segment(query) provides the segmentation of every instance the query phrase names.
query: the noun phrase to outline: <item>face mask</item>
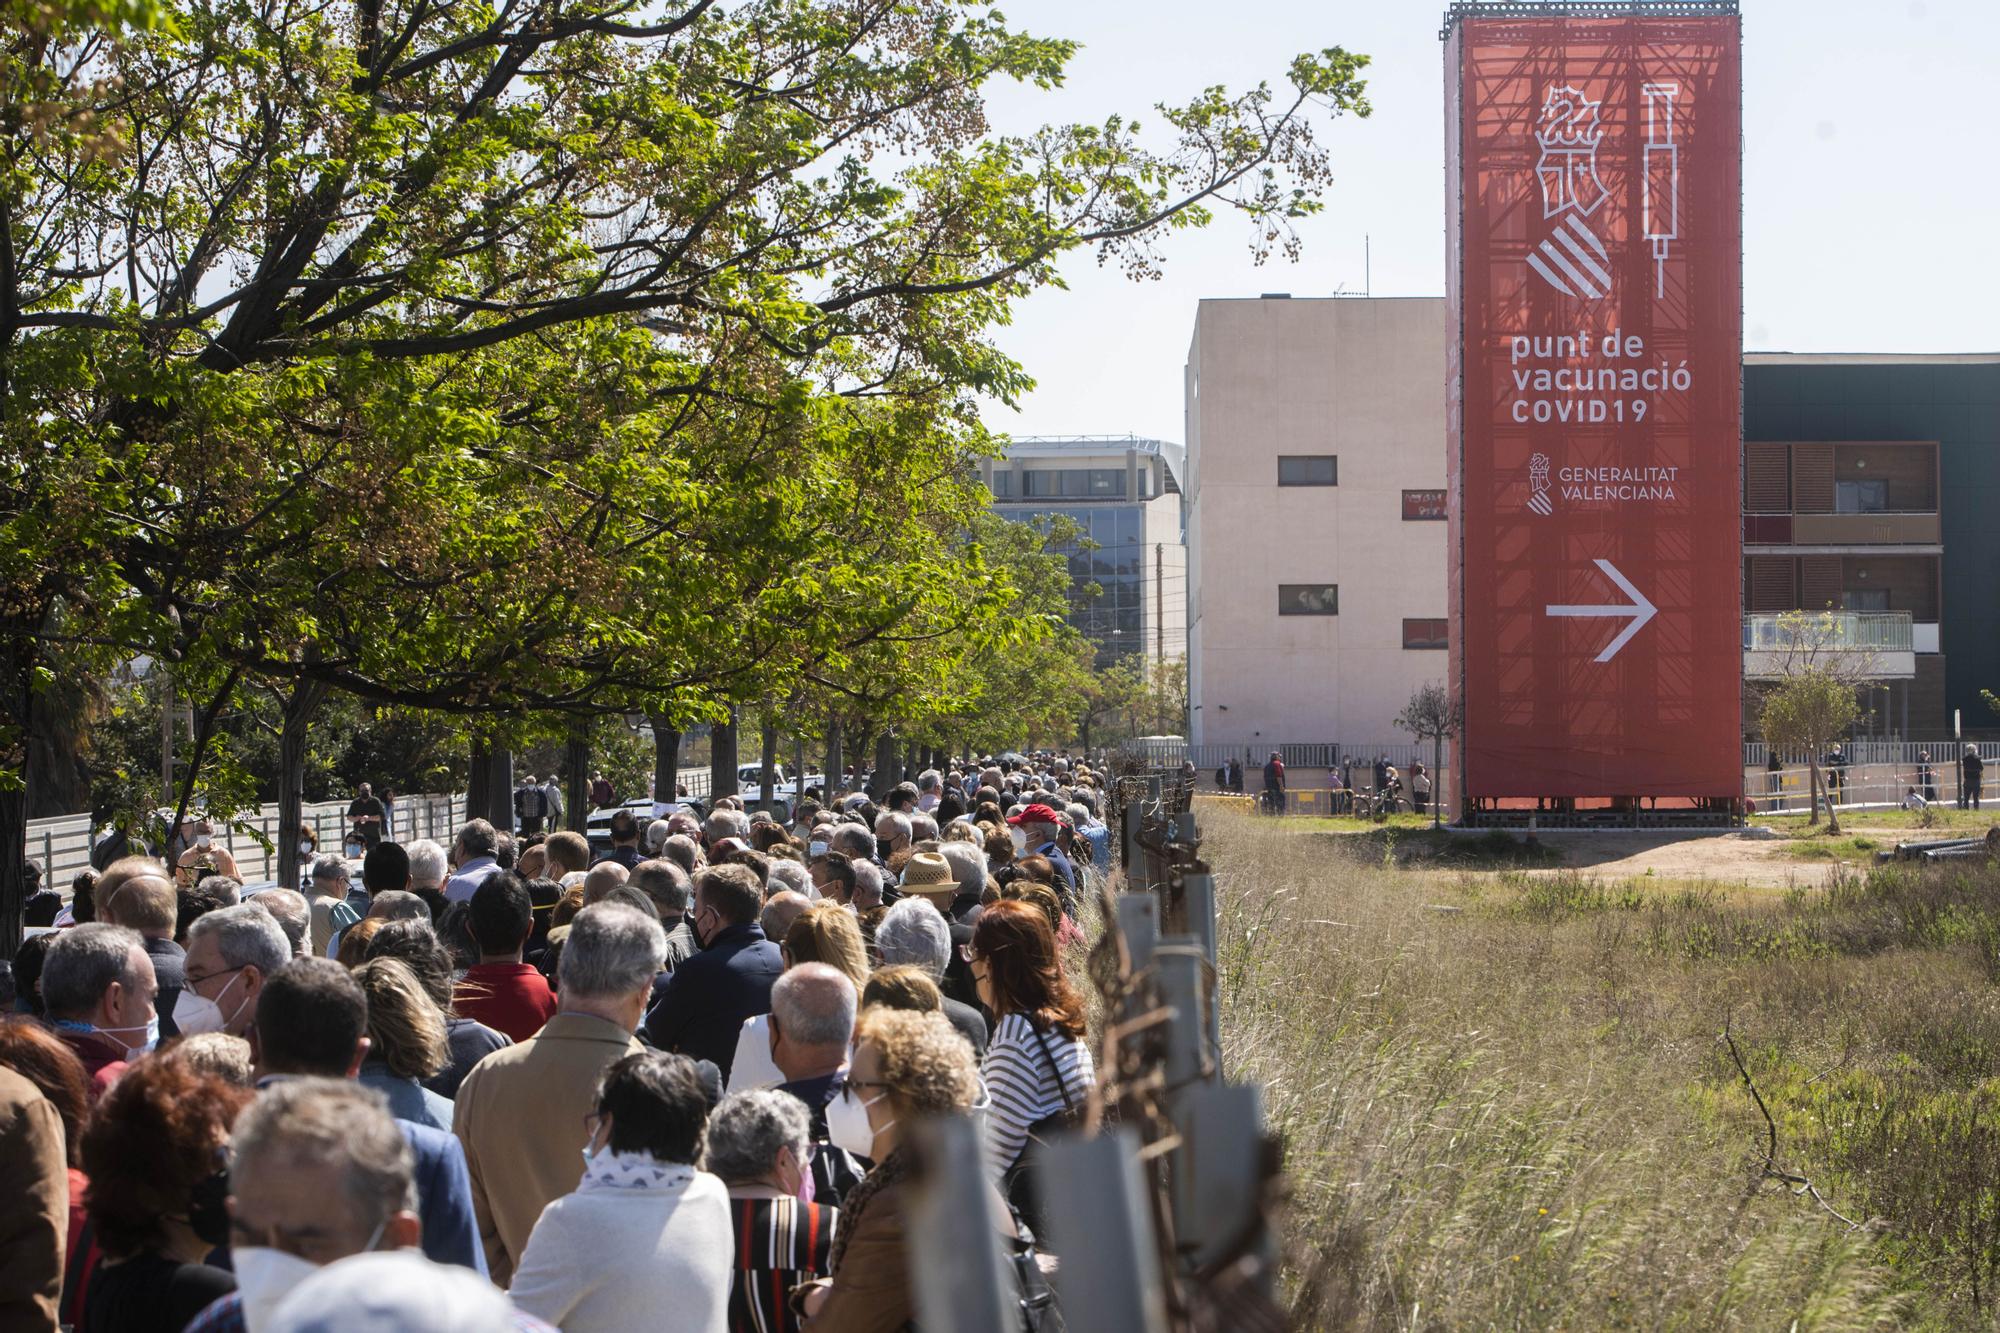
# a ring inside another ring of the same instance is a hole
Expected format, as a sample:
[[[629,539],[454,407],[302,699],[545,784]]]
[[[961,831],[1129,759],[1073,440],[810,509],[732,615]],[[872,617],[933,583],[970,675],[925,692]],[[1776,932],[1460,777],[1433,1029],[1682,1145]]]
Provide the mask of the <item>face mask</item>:
[[[246,994],[226,1017],[217,1001],[206,998],[190,988],[183,991],[174,1006],[177,1026],[183,1035],[222,1032],[234,1021],[248,1001]],[[225,996],[241,975],[240,971],[231,980],[221,993]]]
[[[301,840],[298,844],[298,852],[302,855],[310,855],[314,849],[314,845],[311,841]]]
[[[276,1308],[290,1292],[318,1271],[318,1266],[303,1258],[275,1248],[247,1246],[232,1249],[231,1259],[248,1333],[261,1333],[271,1326]],[[363,1249],[364,1254],[375,1249],[386,1226],[386,1218],[373,1232]]]
[[[799,1175],[799,1182],[794,1192],[795,1196],[802,1205],[808,1205],[814,1202],[816,1195],[816,1183],[808,1162],[808,1158],[795,1155],[793,1159],[795,1168]],[[810,1147],[806,1152],[810,1155]]]
[[[1027,848],[1028,843],[1026,834],[1017,826],[1010,830],[1010,835],[1017,852],[1024,852]]]
[[[194,840],[196,848],[205,849],[211,845],[211,835],[207,834],[198,834]]]
[[[828,1141],[832,1146],[843,1150],[856,1157],[872,1160],[875,1131],[870,1127],[863,1106],[844,1097],[837,1097],[827,1106],[827,1121]]]
[[[365,848],[363,844],[358,842],[348,842],[345,851],[349,859],[360,859],[365,854]]]
[[[317,1266],[302,1258],[274,1248],[252,1246],[232,1249],[231,1259],[248,1333],[260,1333],[270,1326],[275,1309],[294,1288],[318,1271]]]
[[[157,1014],[144,1026],[98,1027],[88,1029],[111,1037],[113,1041],[127,1049],[129,1059],[135,1059],[139,1056],[152,1051],[158,1044],[160,1024]],[[141,1031],[145,1034],[143,1044],[135,1046],[125,1042],[121,1034]]]
[[[812,858],[816,858],[826,853],[828,849],[828,844],[823,841],[814,841],[809,844],[809,853]]]
[[[225,1202],[229,1192],[229,1177],[226,1170],[219,1170],[196,1182],[190,1193],[187,1220],[196,1237],[211,1247],[223,1247],[229,1239],[229,1218]]]

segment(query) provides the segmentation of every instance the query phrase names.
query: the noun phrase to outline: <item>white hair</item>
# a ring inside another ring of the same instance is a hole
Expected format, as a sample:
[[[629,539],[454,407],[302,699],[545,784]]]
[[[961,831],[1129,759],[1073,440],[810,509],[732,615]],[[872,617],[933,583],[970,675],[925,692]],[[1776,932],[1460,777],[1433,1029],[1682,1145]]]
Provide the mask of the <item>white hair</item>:
[[[949,961],[951,939],[949,927],[938,910],[921,897],[907,897],[893,904],[877,926],[875,943],[884,966],[907,964],[921,967],[934,981],[941,977]]]
[[[786,859],[774,859],[770,862],[766,893],[771,894],[786,890],[798,892],[810,900],[816,900],[820,895],[812,880],[810,872],[804,864]]]
[[[189,950],[201,939],[213,936],[224,962],[231,967],[256,966],[267,978],[293,960],[293,947],[273,914],[254,904],[244,903],[207,913],[195,919],[188,930]]]
[[[405,848],[409,859],[410,883],[414,886],[441,887],[446,877],[448,860],[445,848],[433,839],[424,838],[408,843]]]
[[[666,841],[673,833],[673,828],[670,822],[664,819],[655,819],[647,826],[644,836],[645,844],[650,854],[658,856],[664,847]]]
[[[622,998],[650,982],[665,964],[665,936],[658,920],[632,906],[602,901],[582,909],[573,920],[557,966],[561,994],[586,999]]]

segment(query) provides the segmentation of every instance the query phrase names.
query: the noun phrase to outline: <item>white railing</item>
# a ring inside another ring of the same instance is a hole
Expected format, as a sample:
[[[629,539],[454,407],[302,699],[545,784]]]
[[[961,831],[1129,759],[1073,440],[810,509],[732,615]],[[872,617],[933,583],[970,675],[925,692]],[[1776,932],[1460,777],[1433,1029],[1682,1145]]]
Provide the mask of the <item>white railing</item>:
[[[1801,626],[1795,615],[1748,614],[1743,618],[1742,646],[1745,652],[1783,652],[1807,646],[1835,651],[1913,652],[1913,624],[1910,612],[1874,612],[1834,611],[1808,614]]]

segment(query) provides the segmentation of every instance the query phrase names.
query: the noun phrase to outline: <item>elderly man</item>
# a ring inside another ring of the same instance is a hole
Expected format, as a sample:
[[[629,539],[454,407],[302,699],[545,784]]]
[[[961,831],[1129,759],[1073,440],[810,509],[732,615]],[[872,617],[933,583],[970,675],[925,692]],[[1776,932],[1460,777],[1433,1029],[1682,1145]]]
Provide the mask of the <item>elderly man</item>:
[[[851,862],[854,881],[848,904],[858,913],[864,913],[882,905],[884,898],[885,872],[881,866],[872,861],[856,859]]]
[[[533,1039],[489,1054],[466,1078],[455,1100],[454,1129],[466,1152],[481,1237],[494,1281],[507,1286],[543,1207],[576,1187],[596,1086],[604,1070],[622,1056],[644,1049],[634,1038],[664,958],[664,937],[657,922],[638,910],[615,902],[585,907],[572,922],[558,967],[558,1012]]]
[[[879,864],[877,838],[866,825],[852,821],[844,821],[834,826],[830,838],[831,849],[847,856],[854,862],[874,862]]]
[[[260,1002],[258,1088],[268,1091],[296,1078],[355,1079],[369,1050],[366,998],[358,981],[338,964],[326,959],[306,959],[288,966],[271,979]],[[486,1271],[475,1218],[464,1152],[453,1135],[439,1128],[399,1119],[395,1122],[414,1156],[422,1248],[431,1259]]]
[[[498,833],[491,823],[483,819],[473,819],[461,827],[454,841],[453,858],[458,869],[445,886],[445,897],[452,902],[468,901],[481,883],[500,869],[497,859]]]
[[[910,965],[918,967],[943,989],[948,964],[954,954],[952,928],[931,898],[918,893],[893,904],[877,927],[875,941],[883,966]],[[976,1055],[984,1057],[990,1033],[985,1019],[977,1008],[946,993],[943,997],[944,1013],[957,1031],[971,1044]]]
[[[337,853],[317,857],[311,868],[309,905],[311,912],[310,951],[316,956],[330,956],[338,935],[360,918],[366,902],[358,909],[350,900],[350,868],[345,858]]]
[[[785,1078],[780,1088],[801,1100],[811,1115],[811,1140],[817,1147],[812,1165],[816,1201],[837,1205],[862,1174],[861,1164],[846,1152],[831,1145],[828,1123],[829,1108],[840,1098],[857,1014],[858,998],[853,982],[842,972],[824,963],[808,962],[790,969],[772,988],[769,1033],[771,1058]]]
[[[1074,915],[1074,898],[1078,885],[1075,869],[1056,841],[1063,819],[1050,806],[1038,802],[1029,804],[1007,819],[1008,824],[1021,830],[1026,840],[1022,855],[1042,855],[1050,861],[1058,880],[1057,890],[1066,911]]]
[[[179,906],[177,891],[162,865],[147,858],[132,857],[112,864],[100,879],[96,892],[99,920],[137,932],[153,965],[157,986],[157,1010],[162,1038],[179,1035],[172,1011],[183,987],[185,951],[174,942]]]
[[[188,1333],[235,1333],[250,1326],[268,1327],[273,1310],[290,1290],[324,1264],[372,1249],[394,1249],[417,1244],[420,1233],[410,1150],[376,1094],[339,1078],[296,1078],[272,1085],[238,1117],[229,1142],[230,1245],[239,1290],[215,1301],[188,1326]]]
[[[678,967],[646,1020],[647,1033],[655,1047],[715,1063],[726,1084],[740,1030],[745,1019],[769,1012],[771,988],[784,969],[778,946],[768,941],[758,923],[764,896],[753,872],[740,864],[706,868],[695,882],[694,911],[689,923],[701,950]]]
[[[912,838],[912,826],[907,814],[895,811],[884,811],[877,816],[874,826],[875,837],[880,858],[884,861],[910,846]]]
[[[45,1010],[59,1037],[79,1056],[90,1079],[90,1094],[93,1101],[122,1073],[127,1062],[152,1049],[158,1039],[155,974],[141,938],[135,931],[101,922],[77,926],[59,933],[46,955],[40,981]]]
[[[813,904],[805,895],[791,890],[782,890],[769,896],[760,915],[759,924],[767,939],[781,943],[792,925]]]
[[[659,913],[661,925],[666,934],[666,969],[671,972],[697,951],[692,932],[685,919],[692,897],[692,879],[676,861],[661,859],[643,861],[631,872],[629,884],[647,896]]]
[[[673,834],[672,826],[667,820],[656,818],[647,825],[643,840],[646,856],[653,859],[661,856],[667,839]]]
[[[408,889],[413,892],[429,889],[442,893],[449,874],[448,856],[444,848],[433,839],[423,838],[404,845],[408,860]]]
[[[184,991],[176,1007],[182,1033],[221,1032],[243,1037],[255,1021],[259,997],[268,979],[292,960],[292,947],[274,918],[260,907],[247,903],[204,914],[189,929]]]
[[[194,821],[192,838],[189,845],[177,859],[176,868],[182,883],[192,885],[204,877],[204,873],[225,875],[240,882],[241,874],[233,854],[225,847],[214,842],[214,823],[204,815]]]
[[[662,847],[661,859],[670,860],[679,866],[691,878],[703,866],[703,855],[697,832],[693,834],[677,831],[667,838]]]
[[[280,888],[269,888],[252,895],[248,902],[267,912],[278,924],[291,946],[294,959],[308,956],[309,932],[311,920],[311,910],[304,896],[294,891]]]
[[[703,826],[703,841],[705,846],[711,848],[729,837],[747,841],[750,830],[748,817],[741,811],[727,808],[717,808],[708,817]]]

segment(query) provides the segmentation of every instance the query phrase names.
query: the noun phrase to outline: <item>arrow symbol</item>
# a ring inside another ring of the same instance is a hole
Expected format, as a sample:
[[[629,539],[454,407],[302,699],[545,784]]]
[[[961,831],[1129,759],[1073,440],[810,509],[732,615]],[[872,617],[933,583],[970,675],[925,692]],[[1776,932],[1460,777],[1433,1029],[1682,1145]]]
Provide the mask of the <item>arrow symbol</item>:
[[[1614,566],[1607,560],[1599,558],[1593,562],[1632,601],[1628,604],[1578,605],[1547,605],[1546,614],[1559,617],[1597,617],[1628,616],[1631,622],[1592,660],[1598,663],[1609,662],[1657,612],[1657,608]]]

